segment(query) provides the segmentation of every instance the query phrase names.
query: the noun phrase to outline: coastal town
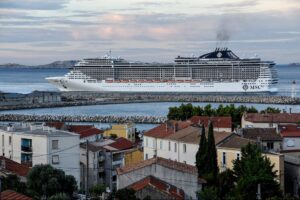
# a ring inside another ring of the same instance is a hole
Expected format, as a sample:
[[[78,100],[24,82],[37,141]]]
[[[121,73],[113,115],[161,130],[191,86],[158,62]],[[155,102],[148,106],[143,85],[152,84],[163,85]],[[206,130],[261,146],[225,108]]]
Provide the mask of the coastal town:
[[[206,199],[206,196],[220,198],[225,196],[240,199],[255,198],[259,199],[291,197],[298,198],[300,190],[299,178],[300,174],[300,113],[281,112],[270,108],[260,112],[247,109],[240,115],[235,116],[240,108],[228,112],[226,106],[223,111],[204,108],[195,115],[191,113],[198,108],[182,104],[179,108],[170,108],[167,120],[142,133],[136,130],[135,123],[129,121],[119,124],[114,124],[110,128],[100,129],[92,125],[81,124],[71,124],[63,121],[39,122],[2,122],[0,127],[1,177],[2,197],[13,195],[22,199],[153,199]],[[240,181],[247,176],[256,176],[258,180],[248,180],[247,185],[243,185]],[[245,165],[243,170],[244,176],[239,178],[238,165],[242,163]],[[69,185],[59,185],[61,176],[65,177],[63,181],[67,181]],[[257,162],[253,167],[259,171],[250,170],[251,162]],[[219,112],[229,113],[220,117]],[[182,113],[174,110],[186,110]],[[205,166],[210,162],[213,166]],[[51,173],[47,176],[41,174]],[[257,151],[257,155],[252,154]]]

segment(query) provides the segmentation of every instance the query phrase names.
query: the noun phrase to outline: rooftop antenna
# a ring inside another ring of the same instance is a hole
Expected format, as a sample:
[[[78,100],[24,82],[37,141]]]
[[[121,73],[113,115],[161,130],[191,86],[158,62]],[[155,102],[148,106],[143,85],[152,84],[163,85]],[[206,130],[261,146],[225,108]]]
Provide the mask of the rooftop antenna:
[[[292,83],[291,97],[294,98],[296,97],[296,83],[295,79]]]

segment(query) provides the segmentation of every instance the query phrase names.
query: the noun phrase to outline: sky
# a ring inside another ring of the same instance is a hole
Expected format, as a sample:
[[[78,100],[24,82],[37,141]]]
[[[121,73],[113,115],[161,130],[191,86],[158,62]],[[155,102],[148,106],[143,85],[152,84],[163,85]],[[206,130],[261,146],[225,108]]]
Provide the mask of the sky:
[[[295,62],[300,62],[300,0],[165,0],[24,0],[20,1],[14,0],[0,0],[0,64],[7,63],[17,63],[31,65],[46,64],[58,60],[76,60],[91,57],[101,57],[111,50],[112,55],[135,61],[145,61],[172,62],[177,55],[200,55],[212,51],[217,47],[228,47],[241,58],[259,57],[265,60],[272,60],[279,64]]]

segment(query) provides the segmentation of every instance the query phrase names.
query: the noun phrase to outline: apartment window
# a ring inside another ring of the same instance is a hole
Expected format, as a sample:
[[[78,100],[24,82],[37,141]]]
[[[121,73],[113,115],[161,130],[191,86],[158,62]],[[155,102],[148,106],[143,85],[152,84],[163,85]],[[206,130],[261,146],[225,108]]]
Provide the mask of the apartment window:
[[[272,142],[267,142],[267,149],[270,150],[274,149],[274,143]]]
[[[4,148],[4,135],[2,135],[2,145]]]
[[[59,155],[53,155],[52,158],[52,164],[59,164]]]
[[[145,160],[149,159],[148,158],[148,154],[146,152],[145,156]]]
[[[146,142],[145,146],[148,147],[148,138],[145,138],[145,142]]]
[[[163,149],[163,141],[160,141],[160,149]]]
[[[174,151],[177,152],[177,143],[174,143]]]
[[[11,145],[12,141],[12,139],[10,135],[9,137],[9,145]]]
[[[183,152],[186,153],[186,144],[183,144]]]
[[[54,150],[58,149],[58,140],[52,140],[52,149]]]
[[[237,160],[240,160],[240,153],[237,153]]]
[[[168,150],[171,151],[171,142],[169,140],[168,145]]]
[[[222,164],[225,165],[226,165],[226,152],[223,152],[222,160]]]

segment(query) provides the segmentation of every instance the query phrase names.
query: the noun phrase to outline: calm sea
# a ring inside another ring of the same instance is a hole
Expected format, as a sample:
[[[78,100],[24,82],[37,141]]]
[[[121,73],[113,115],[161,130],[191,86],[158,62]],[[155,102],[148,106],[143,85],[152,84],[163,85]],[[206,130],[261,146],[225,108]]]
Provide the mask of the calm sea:
[[[168,112],[168,108],[171,106],[177,106],[182,103],[170,102],[164,102],[160,103],[143,103],[127,104],[105,105],[101,105],[74,107],[68,107],[45,109],[16,110],[0,112],[0,114],[7,113],[32,114],[48,114],[61,115],[65,114],[70,115],[105,115],[128,116],[132,115],[145,116],[166,116]],[[46,82],[45,78],[51,76],[61,76],[68,72],[68,69],[36,69],[30,68],[28,69],[0,69],[0,91],[11,92],[28,93],[35,90],[54,91],[57,89],[50,84]],[[276,95],[291,96],[291,89],[292,81],[294,80],[298,83],[299,87],[296,87],[298,96],[300,96],[300,67],[288,66],[277,66],[279,81],[278,87],[279,91]],[[245,104],[248,106],[254,106],[258,109],[263,109],[270,105],[288,111],[292,108],[292,112],[300,112],[300,106],[286,105],[249,104]],[[138,129],[142,130],[151,128],[154,125],[137,125]],[[192,103],[195,105],[205,106],[207,103]],[[97,124],[97,126],[104,127],[108,126],[108,124]],[[214,103],[212,107],[216,107],[220,104]],[[236,104],[237,106],[242,104]]]

